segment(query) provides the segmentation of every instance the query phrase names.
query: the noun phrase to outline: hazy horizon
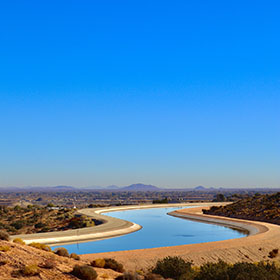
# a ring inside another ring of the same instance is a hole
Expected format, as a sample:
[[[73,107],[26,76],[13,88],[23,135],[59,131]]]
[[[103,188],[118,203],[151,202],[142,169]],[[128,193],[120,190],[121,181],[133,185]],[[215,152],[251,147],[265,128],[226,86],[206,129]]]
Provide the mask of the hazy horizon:
[[[111,1],[49,1],[45,3],[32,0],[27,3],[19,1],[2,3],[0,14],[1,33],[0,102],[0,186],[45,186],[68,185],[72,186],[113,185],[127,186],[135,182],[143,182],[164,188],[181,188],[199,186],[233,188],[263,187],[280,188],[280,71],[279,2],[273,0],[269,5],[259,1],[250,2],[199,1],[191,2],[180,0],[175,3],[159,1],[143,1],[139,2]]]
[[[19,188],[25,189],[32,188],[46,188],[71,187],[79,189],[95,189],[93,188],[100,189],[110,189],[111,186],[113,188],[112,189],[116,188],[121,188],[126,187],[137,184],[150,185],[157,187],[161,189],[194,189],[198,187],[202,187],[206,189],[212,189],[210,188],[217,189],[280,189],[280,187],[260,186],[241,186],[237,187],[215,186],[204,186],[200,185],[190,186],[178,186],[172,187],[164,186],[160,186],[147,183],[130,183],[132,184],[124,185],[102,185],[104,186],[98,185],[84,186],[64,185],[66,184],[60,185],[34,185],[12,186],[0,186],[0,189]]]

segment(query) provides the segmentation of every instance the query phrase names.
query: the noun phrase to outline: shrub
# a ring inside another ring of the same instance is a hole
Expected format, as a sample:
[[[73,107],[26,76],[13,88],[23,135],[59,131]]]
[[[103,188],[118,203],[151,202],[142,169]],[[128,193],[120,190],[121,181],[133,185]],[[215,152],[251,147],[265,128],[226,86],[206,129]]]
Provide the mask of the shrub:
[[[18,205],[17,204],[14,208],[15,211],[17,211],[21,210],[21,207]]]
[[[115,260],[111,258],[105,258],[104,261],[105,259],[105,263],[104,268],[108,268],[122,273],[124,271],[123,266],[123,265],[119,263]]]
[[[47,245],[35,242],[31,242],[33,243],[28,244],[29,246],[42,250],[49,252],[50,252],[52,251],[50,247]]]
[[[271,258],[275,258],[278,254],[279,250],[277,249],[272,249],[274,250],[270,251],[268,257]]]
[[[36,228],[36,229],[45,227],[47,225],[44,223],[40,222],[36,224],[35,225],[34,227]]]
[[[93,267],[104,268],[105,264],[105,260],[101,258],[97,259],[96,259],[91,262],[91,264]]]
[[[86,280],[95,280],[97,278],[97,274],[95,270],[90,266],[86,265],[75,265],[74,269],[72,270],[71,274],[79,278],[79,279]]]
[[[236,263],[233,265],[228,264],[220,260],[218,263],[207,263],[201,266],[199,271],[197,275],[192,280],[257,280],[261,279],[266,280],[275,280],[280,279],[280,268],[276,267],[274,263],[273,264],[261,262],[257,264],[255,264],[244,262]]]
[[[36,265],[26,265],[21,271],[24,276],[33,276],[38,275],[40,271],[39,270],[38,266]]]
[[[6,245],[2,245],[4,246],[0,246],[0,251],[2,252],[6,252],[10,250],[12,248]]]
[[[9,240],[10,238],[8,233],[4,232],[5,231],[0,231],[0,240],[10,241]]]
[[[25,242],[20,238],[15,238],[13,241],[13,242],[21,245],[25,245]]]
[[[182,258],[178,257],[170,257],[170,256],[160,260],[158,260],[155,267],[152,269],[152,273],[161,275],[165,278],[172,278],[177,280],[178,279],[184,274],[193,272],[192,271],[191,264],[192,263],[184,261]]]
[[[84,221],[83,217],[74,217],[69,221],[68,228],[75,229],[86,227],[85,221]]]
[[[22,228],[26,224],[25,221],[21,220],[17,220],[19,221],[16,221],[10,224],[10,226],[14,227],[17,231],[18,230]]]
[[[239,280],[251,280],[260,279],[271,280],[275,280],[280,278],[280,269],[275,266],[275,264],[263,263],[263,262],[256,264],[255,264],[243,262],[241,263],[237,263],[230,267],[228,271],[229,279],[232,280],[238,279]]]
[[[229,280],[228,272],[229,266],[228,264],[221,260],[220,260],[216,263],[211,263],[209,262],[201,266],[198,274],[195,278],[195,280],[208,280],[212,279],[219,280]]]
[[[70,257],[69,256],[68,250],[62,247],[55,249],[54,253],[60,256],[66,257]]]
[[[71,253],[70,256],[70,258],[72,258],[76,260],[80,260],[80,256],[75,253]]]

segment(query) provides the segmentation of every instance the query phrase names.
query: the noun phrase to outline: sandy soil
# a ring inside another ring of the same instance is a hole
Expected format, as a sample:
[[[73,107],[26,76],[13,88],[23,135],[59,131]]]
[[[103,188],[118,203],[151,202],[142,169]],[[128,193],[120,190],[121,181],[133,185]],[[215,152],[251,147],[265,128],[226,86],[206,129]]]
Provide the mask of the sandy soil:
[[[21,245],[10,242],[0,240],[0,279],[3,280],[22,279],[43,280],[77,280],[79,279],[70,274],[70,273],[75,265],[79,265],[90,264],[86,261],[77,261],[71,258],[63,257],[58,256],[53,253],[41,250],[25,245]],[[109,280],[114,279],[121,274],[110,269],[94,268],[98,274],[97,280]],[[23,276],[19,271],[24,268],[25,265],[37,265],[39,268],[39,275],[31,276]],[[50,261],[51,259],[54,264],[54,268],[46,268],[42,267],[43,263]],[[7,247],[10,249],[7,251],[3,251],[3,247]]]
[[[214,262],[220,259],[233,263],[240,261],[257,262],[255,261],[269,260],[268,253],[273,249],[280,247],[280,226],[267,223],[212,216],[202,214],[202,209],[207,207],[197,207],[174,211],[174,215],[178,214],[190,218],[197,220],[201,219],[224,224],[234,224],[239,227],[248,229],[251,234],[247,237],[222,241],[187,245],[149,249],[114,252],[82,255],[82,259],[89,261],[96,258],[110,257],[114,258],[123,264],[127,270],[135,271],[136,270],[146,269],[155,264],[158,259],[168,256],[180,256],[186,260],[191,261],[197,266],[209,261]]]

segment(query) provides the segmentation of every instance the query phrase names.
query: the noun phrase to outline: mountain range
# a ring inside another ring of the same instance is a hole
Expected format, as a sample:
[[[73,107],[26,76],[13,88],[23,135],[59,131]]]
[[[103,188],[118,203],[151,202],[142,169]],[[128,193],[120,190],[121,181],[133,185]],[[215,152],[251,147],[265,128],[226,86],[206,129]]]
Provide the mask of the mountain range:
[[[60,185],[58,186],[34,186],[16,187],[10,186],[12,187],[0,187],[0,192],[21,192],[25,191],[38,192],[57,192],[78,191],[124,191],[128,192],[139,191],[195,191],[199,192],[216,191],[242,190],[246,190],[246,188],[234,188],[230,189],[220,188],[207,188],[202,186],[198,186],[194,188],[160,188],[153,185],[149,185],[141,183],[135,183],[137,184],[132,184],[128,186],[120,186],[112,185],[104,187],[100,186],[78,187]],[[260,191],[265,190],[269,190],[269,188],[247,188],[247,190],[256,190]],[[275,191],[277,189],[270,189]]]

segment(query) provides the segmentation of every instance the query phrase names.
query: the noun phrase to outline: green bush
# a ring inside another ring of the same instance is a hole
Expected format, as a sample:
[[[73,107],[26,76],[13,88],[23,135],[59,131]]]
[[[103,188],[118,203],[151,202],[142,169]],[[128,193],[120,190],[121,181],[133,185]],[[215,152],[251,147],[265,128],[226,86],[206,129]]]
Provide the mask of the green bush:
[[[31,242],[33,243],[27,244],[30,246],[34,248],[35,248],[49,252],[51,252],[51,250],[50,246],[36,242]]]
[[[105,264],[105,260],[101,258],[97,259],[96,259],[91,262],[91,264],[93,267],[104,268]]]
[[[54,253],[60,256],[67,257],[69,257],[69,253],[68,253],[67,249],[66,249],[62,247],[55,249]]]
[[[280,269],[273,264],[265,263],[262,262],[257,264],[250,263],[244,262],[240,262],[233,265],[228,264],[220,260],[218,263],[207,263],[201,266],[198,273],[192,280],[280,280]]]
[[[25,245],[25,242],[20,238],[15,238],[13,241],[13,242],[21,245]]]
[[[26,265],[21,271],[24,276],[33,276],[38,275],[40,271],[39,270],[38,266],[36,265]]]
[[[85,265],[79,266],[81,265],[76,265],[71,273],[73,275],[79,278],[79,279],[86,280],[95,280],[97,278],[97,274],[96,272],[91,266]]]
[[[111,258],[105,258],[104,261],[105,259],[105,263],[104,268],[108,268],[118,272],[122,272],[121,273],[124,271],[123,266],[123,265],[119,263],[115,260]]]
[[[70,256],[70,258],[72,258],[76,260],[80,260],[80,256],[75,253],[71,253]]]
[[[44,223],[40,222],[36,224],[35,223],[35,227],[36,229],[45,227],[47,225]]]
[[[275,264],[263,263],[263,262],[256,264],[241,262],[242,263],[237,263],[230,267],[228,271],[229,280],[276,280],[280,279],[280,269],[275,266]]]
[[[2,252],[6,252],[10,250],[12,248],[10,246],[4,245],[2,246],[0,246],[0,251]]]
[[[0,240],[10,241],[9,240],[10,238],[8,233],[4,232],[5,231],[0,231]]]
[[[228,273],[229,265],[223,261],[221,260],[220,260],[216,263],[211,263],[209,262],[201,266],[198,275],[193,279],[198,280],[228,280],[230,279]]]
[[[170,256],[160,260],[158,260],[155,266],[152,270],[152,273],[161,275],[165,278],[172,278],[176,280],[180,278],[183,275],[188,273],[192,273],[191,263],[189,262],[184,261],[182,258],[178,257],[170,257]]]
[[[24,220],[20,220],[16,221],[10,224],[10,226],[14,227],[17,231],[18,230],[22,228],[26,224]]]

